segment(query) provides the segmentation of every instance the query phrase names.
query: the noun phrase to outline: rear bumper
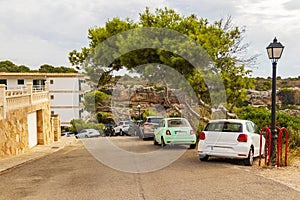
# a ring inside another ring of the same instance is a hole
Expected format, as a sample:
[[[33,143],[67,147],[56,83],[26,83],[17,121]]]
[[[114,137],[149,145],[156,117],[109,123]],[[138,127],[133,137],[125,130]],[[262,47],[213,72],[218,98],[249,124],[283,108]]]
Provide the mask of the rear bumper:
[[[196,142],[196,136],[179,137],[168,136],[170,137],[165,137],[164,140],[165,143],[168,144],[186,144],[190,145],[191,144],[195,144]]]
[[[226,158],[243,159],[248,157],[248,154],[250,150],[250,146],[247,145],[247,143],[233,146],[213,146],[215,145],[200,144],[199,142],[198,147],[198,153],[200,158],[202,158],[208,155],[209,156],[219,157]]]

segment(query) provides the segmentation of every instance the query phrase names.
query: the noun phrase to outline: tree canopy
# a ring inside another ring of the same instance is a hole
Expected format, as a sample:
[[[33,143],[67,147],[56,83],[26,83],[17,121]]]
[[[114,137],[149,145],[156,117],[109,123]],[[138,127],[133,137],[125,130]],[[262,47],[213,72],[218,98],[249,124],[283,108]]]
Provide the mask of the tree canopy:
[[[82,65],[88,75],[92,77],[100,85],[104,83],[108,83],[112,72],[117,71],[124,66],[129,70],[133,69],[138,66],[149,63],[153,63],[162,64],[174,68],[188,80],[192,86],[198,98],[205,103],[209,104],[212,97],[209,97],[207,83],[204,81],[207,74],[203,74],[203,71],[196,70],[192,64],[180,55],[190,55],[189,44],[179,38],[173,38],[163,33],[159,36],[154,36],[153,45],[167,43],[182,53],[166,51],[166,48],[147,48],[147,41],[140,38],[133,32],[121,36],[124,42],[118,38],[118,34],[126,31],[133,30],[137,31],[142,28],[160,28],[173,30],[186,36],[201,45],[214,63],[213,73],[218,73],[225,85],[227,105],[231,111],[233,107],[240,104],[247,99],[246,93],[245,89],[253,87],[252,79],[249,78],[251,71],[245,69],[245,65],[255,61],[255,56],[248,58],[244,56],[249,44],[242,44],[243,35],[246,31],[242,28],[236,27],[232,25],[231,18],[225,20],[221,19],[210,24],[207,19],[199,18],[193,14],[189,16],[183,16],[168,8],[160,9],[156,9],[154,13],[150,12],[148,7],[144,12],[140,14],[137,23],[130,19],[123,20],[118,18],[114,18],[110,20],[102,27],[96,27],[88,30],[88,34],[89,46],[81,48],[81,51],[74,50],[69,53],[69,61],[74,65]],[[101,51],[101,55],[97,54],[97,47],[105,43],[107,51]],[[120,54],[124,48],[133,49],[133,50],[124,54]],[[109,55],[110,49],[114,50],[116,55]],[[114,62],[108,62],[111,56],[115,56]],[[114,37],[117,42],[111,43],[109,39]],[[145,48],[135,49],[131,47],[139,47],[145,45]],[[204,63],[198,59],[196,62],[200,65]],[[148,76],[147,67],[143,75]],[[150,68],[154,66],[149,65]]]
[[[30,68],[24,65],[19,65],[19,66],[10,61],[6,60],[7,61],[0,61],[0,72],[18,72],[22,73],[27,72],[34,72],[53,73],[77,73],[78,71],[73,68],[65,67],[64,66],[56,67],[53,66],[48,64],[41,65],[39,69],[37,70],[30,69]]]

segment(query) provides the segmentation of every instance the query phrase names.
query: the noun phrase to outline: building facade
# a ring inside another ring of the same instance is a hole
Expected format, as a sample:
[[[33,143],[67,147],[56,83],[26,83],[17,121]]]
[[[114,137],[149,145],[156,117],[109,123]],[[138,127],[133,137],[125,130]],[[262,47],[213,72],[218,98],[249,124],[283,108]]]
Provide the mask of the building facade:
[[[27,83],[23,90],[7,90],[5,84],[0,84],[0,159],[14,155],[18,155],[27,152],[33,147],[39,144],[41,145],[50,144],[60,139],[60,121],[58,115],[51,115],[48,86],[48,82],[45,82],[45,86],[44,90],[37,90],[33,89],[32,83]]]
[[[61,126],[70,126],[70,121],[75,118],[82,118],[84,111],[84,107],[82,103],[84,93],[90,89],[86,83],[85,85],[85,75],[78,73],[0,73],[0,84],[6,85],[6,89],[10,90],[17,89],[23,89],[27,83],[33,83],[33,90],[37,90],[45,88],[45,83],[47,80],[49,84],[49,88],[50,110],[52,115],[59,114],[61,122]]]

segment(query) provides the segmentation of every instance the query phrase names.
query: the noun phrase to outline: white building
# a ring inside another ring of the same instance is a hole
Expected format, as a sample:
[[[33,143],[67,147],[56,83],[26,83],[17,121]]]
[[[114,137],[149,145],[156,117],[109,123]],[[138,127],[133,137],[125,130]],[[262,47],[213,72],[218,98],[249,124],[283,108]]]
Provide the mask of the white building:
[[[84,93],[90,89],[86,83],[85,85],[85,75],[78,73],[4,73],[0,72],[0,84],[5,84],[7,88],[11,90],[16,89],[24,88],[27,82],[33,82],[33,88],[37,90],[44,89],[45,81],[49,81],[49,86],[50,104],[51,114],[59,114],[61,121],[61,126],[70,126],[70,121],[75,118],[83,118],[84,107],[82,103]]]

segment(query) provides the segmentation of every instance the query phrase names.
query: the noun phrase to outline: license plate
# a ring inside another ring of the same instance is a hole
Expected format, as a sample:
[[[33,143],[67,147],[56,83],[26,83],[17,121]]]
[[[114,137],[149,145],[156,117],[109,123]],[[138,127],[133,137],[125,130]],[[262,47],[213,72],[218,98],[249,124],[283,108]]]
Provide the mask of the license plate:
[[[176,134],[186,134],[186,131],[175,131]]]

